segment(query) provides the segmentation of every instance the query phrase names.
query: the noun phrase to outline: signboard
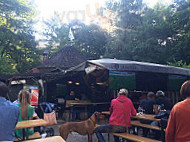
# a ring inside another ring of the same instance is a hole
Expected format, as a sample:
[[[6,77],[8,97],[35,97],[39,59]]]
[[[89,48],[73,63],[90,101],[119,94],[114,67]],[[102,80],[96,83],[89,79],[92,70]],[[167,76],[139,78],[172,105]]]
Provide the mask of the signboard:
[[[124,88],[131,90],[137,89],[136,88],[136,77],[135,73],[131,72],[124,72],[114,71],[110,71],[109,74],[109,85],[110,89],[114,89],[115,90],[119,89]]]
[[[32,93],[31,104],[32,105],[38,105],[39,91],[38,87],[34,86],[31,86],[29,87],[30,91],[31,95]]]

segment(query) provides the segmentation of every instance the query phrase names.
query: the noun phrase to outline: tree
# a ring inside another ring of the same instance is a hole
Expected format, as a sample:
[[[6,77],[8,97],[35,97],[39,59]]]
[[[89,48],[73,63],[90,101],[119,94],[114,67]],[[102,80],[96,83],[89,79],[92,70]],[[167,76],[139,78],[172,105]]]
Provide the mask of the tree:
[[[43,34],[46,36],[46,40],[48,43],[46,47],[46,50],[50,50],[49,51],[51,55],[58,51],[60,49],[69,44],[71,44],[80,51],[89,59],[96,59],[101,57],[104,55],[105,49],[104,47],[106,43],[106,32],[97,25],[96,24],[86,25],[80,21],[78,20],[74,20],[69,23],[71,24],[67,24],[59,23],[60,20],[57,18],[60,16],[55,16],[50,19],[51,20],[45,21],[46,28],[46,32]],[[74,42],[70,42],[68,38],[69,32],[70,26],[74,35]]]
[[[89,59],[98,59],[103,57],[105,52],[106,37],[107,33],[107,32],[100,28],[100,26],[93,24],[92,24],[88,26],[87,25],[83,25],[83,26],[76,30],[75,31],[75,46]]]
[[[178,61],[182,60],[184,62],[188,64],[190,64],[190,39],[190,20],[189,16],[190,10],[190,0],[176,0],[174,4],[170,7],[176,12],[172,15],[173,17],[173,28],[175,29],[176,33],[173,37],[174,40],[173,43],[176,52],[175,53],[175,60]]]
[[[137,45],[134,51],[134,60],[153,62],[157,63],[166,64],[169,62],[174,63],[178,61],[182,60],[188,64],[189,64],[189,11],[189,3],[186,1],[180,1],[178,5],[175,3],[169,6],[163,5],[162,3],[158,3],[154,8],[155,9],[148,9],[142,18],[142,23],[138,28],[136,35],[137,43]]]
[[[121,59],[128,59],[132,60],[133,58],[132,48],[136,46],[134,41],[133,34],[136,29],[141,23],[141,15],[143,12],[143,7],[142,2],[141,0],[135,1],[137,0],[121,0],[117,3],[113,2],[111,8],[112,6],[112,12],[114,13],[115,17],[112,22],[112,26],[113,26],[115,30],[111,33],[110,32],[110,37],[108,40],[106,47],[106,51],[105,56],[107,57]],[[110,2],[108,6],[110,9]]]
[[[6,63],[12,66],[12,68],[13,72],[17,72],[21,73],[25,72],[38,64],[39,64],[39,52],[36,48],[37,43],[35,41],[35,37],[33,36],[32,23],[32,17],[34,16],[35,12],[26,0],[1,0],[0,5],[0,53],[2,61],[6,59],[5,65]],[[8,69],[7,71],[1,72],[2,73],[9,73]]]

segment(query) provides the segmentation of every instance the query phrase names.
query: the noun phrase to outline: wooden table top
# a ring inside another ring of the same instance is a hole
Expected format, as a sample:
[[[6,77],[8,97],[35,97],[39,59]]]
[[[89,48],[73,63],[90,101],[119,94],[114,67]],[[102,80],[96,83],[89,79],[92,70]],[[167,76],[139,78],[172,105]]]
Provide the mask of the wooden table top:
[[[30,128],[40,126],[44,126],[48,125],[48,122],[44,121],[46,120],[41,119],[38,119],[34,120],[30,120],[22,121],[18,122],[15,128],[16,129]]]
[[[85,102],[83,103],[71,103],[69,104],[70,106],[75,105],[96,105],[107,104],[111,104],[108,102],[96,103],[92,103],[88,102],[90,103]]]
[[[155,121],[160,121],[160,119],[153,118],[156,116],[154,115],[148,114],[144,114],[142,115],[131,116],[131,118],[144,120]]]
[[[71,103],[91,103],[91,101],[89,100],[66,100],[66,108],[68,108],[69,107]]]
[[[66,142],[62,137],[58,136],[51,136],[53,137],[49,137],[41,139],[30,140],[24,141],[27,142]]]
[[[110,112],[108,111],[102,111],[101,113],[106,115],[110,115]]]
[[[131,118],[144,120],[155,121],[160,121],[160,119],[153,118],[156,116],[154,115],[148,114],[144,114],[142,115],[131,116]],[[104,111],[100,113],[107,115],[110,115],[110,112],[108,111]]]

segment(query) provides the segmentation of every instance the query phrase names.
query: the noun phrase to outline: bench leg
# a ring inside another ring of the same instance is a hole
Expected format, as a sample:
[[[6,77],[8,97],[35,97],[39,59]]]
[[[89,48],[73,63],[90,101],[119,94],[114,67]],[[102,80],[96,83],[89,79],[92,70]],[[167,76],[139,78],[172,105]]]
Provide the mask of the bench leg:
[[[108,132],[108,142],[110,142],[110,136]]]

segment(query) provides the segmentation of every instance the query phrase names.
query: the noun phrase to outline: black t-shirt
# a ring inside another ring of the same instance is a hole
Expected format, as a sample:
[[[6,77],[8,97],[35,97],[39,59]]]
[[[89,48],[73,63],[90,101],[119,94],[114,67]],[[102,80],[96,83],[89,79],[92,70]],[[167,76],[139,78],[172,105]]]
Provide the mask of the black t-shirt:
[[[171,102],[170,102],[169,98],[168,98],[164,96],[160,96],[162,97],[158,97],[156,100],[156,104],[159,105],[163,105],[163,108],[162,109],[170,110],[172,105],[171,106]]]
[[[75,95],[71,96],[72,95],[67,95],[66,98],[66,100],[75,100],[76,96],[75,98]]]
[[[143,113],[148,114],[154,114],[153,109],[153,105],[157,104],[156,103],[156,101],[151,99],[146,99],[142,100],[142,101],[140,105],[140,107],[141,107],[146,111]]]

